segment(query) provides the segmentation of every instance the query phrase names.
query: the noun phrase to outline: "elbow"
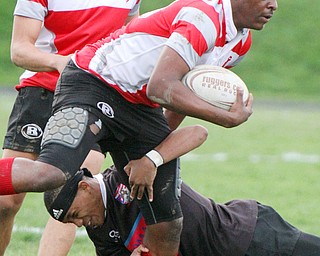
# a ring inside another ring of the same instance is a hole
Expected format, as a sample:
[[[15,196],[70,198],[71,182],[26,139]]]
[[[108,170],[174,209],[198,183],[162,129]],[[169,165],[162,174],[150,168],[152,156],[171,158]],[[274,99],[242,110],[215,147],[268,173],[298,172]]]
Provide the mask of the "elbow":
[[[11,51],[11,62],[16,65],[19,63],[18,58],[18,57],[15,53],[14,55]]]
[[[146,93],[147,97],[152,101],[157,103],[161,105],[167,105],[170,101],[166,95],[165,91],[162,90],[163,86],[160,85],[160,83],[149,83],[147,86]],[[155,85],[153,84],[157,84],[157,86]]]
[[[32,53],[30,53],[31,51],[29,50],[30,48],[27,43],[16,42],[11,44],[10,52],[11,62],[15,65],[19,67],[24,68],[26,69],[25,64],[28,57],[28,56],[32,56]]]
[[[194,133],[192,134],[196,134],[198,138],[200,145],[204,143],[206,140],[208,136],[208,130],[204,127],[200,125],[195,125],[194,129]]]
[[[11,49],[11,53],[10,58],[11,56],[11,62],[17,66],[21,66],[22,65],[21,61],[22,59],[21,55],[18,50],[16,50],[13,46]]]

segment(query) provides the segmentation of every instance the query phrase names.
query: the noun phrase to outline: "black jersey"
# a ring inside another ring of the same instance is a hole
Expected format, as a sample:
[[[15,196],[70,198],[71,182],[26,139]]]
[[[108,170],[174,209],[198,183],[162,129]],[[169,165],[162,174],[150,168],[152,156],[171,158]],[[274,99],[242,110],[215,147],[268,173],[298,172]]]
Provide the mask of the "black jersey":
[[[182,185],[181,204],[184,216],[184,220],[179,255],[188,256],[220,255],[237,256],[244,255],[251,241],[256,223],[257,217],[257,202],[250,200],[232,201],[225,204],[217,204],[212,200],[202,196],[183,183]],[[103,226],[93,229],[87,228],[88,235],[95,245],[97,255],[117,255],[121,256],[130,255],[133,249],[135,248],[142,242],[146,226],[143,218],[135,201],[130,202],[129,197],[129,190],[122,182],[125,177],[121,177],[121,173],[111,169],[107,169],[103,174],[106,187],[107,198],[106,217]]]

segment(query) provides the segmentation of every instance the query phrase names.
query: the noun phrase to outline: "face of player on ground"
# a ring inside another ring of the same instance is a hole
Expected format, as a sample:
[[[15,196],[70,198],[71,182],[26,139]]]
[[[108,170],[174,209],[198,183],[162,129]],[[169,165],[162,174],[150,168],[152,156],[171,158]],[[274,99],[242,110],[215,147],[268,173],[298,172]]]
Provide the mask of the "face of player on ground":
[[[272,18],[274,12],[278,7],[277,0],[232,0],[232,4],[233,16],[235,24],[238,29],[248,28],[252,29],[259,30],[263,29],[264,25]]]
[[[77,194],[63,221],[65,223],[73,223],[79,227],[83,226],[93,228],[100,226],[104,223],[104,219],[105,209],[99,188],[95,190],[91,183],[93,182],[82,181],[79,182]]]

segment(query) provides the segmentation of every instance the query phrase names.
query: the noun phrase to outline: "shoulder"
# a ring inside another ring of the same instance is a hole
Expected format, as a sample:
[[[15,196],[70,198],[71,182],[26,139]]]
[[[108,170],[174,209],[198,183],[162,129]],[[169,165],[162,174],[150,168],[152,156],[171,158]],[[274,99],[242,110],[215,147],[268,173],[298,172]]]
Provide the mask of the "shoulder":
[[[45,17],[48,13],[48,3],[49,2],[45,1],[33,0],[35,1],[18,1],[15,8],[14,13],[14,15],[22,16],[30,18],[37,19],[43,21]]]

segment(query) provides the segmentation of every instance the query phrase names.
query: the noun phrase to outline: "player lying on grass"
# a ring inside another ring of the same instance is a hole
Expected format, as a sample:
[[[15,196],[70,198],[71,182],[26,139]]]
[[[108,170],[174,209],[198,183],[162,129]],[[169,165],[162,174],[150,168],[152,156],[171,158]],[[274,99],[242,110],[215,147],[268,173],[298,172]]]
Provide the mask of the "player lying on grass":
[[[234,200],[224,204],[217,204],[211,199],[204,197],[179,180],[176,185],[184,217],[179,251],[179,255],[202,256],[207,255],[236,256],[246,255],[250,256],[279,255],[305,256],[320,255],[320,238],[303,232],[288,223],[273,209],[254,200]],[[137,200],[130,200],[130,189],[126,184],[131,168],[138,168],[142,170],[157,170],[154,164],[147,156],[137,160],[132,161],[125,167],[126,173],[117,171],[114,167],[109,168],[102,174],[98,174],[94,178],[87,169],[81,170],[63,186],[57,189],[45,192],[44,199],[47,210],[52,217],[64,223],[75,223],[78,227],[85,226],[89,236],[95,246],[97,255],[130,255],[134,256],[149,255],[148,250],[142,243],[146,228],[146,224],[137,204]],[[207,136],[206,129],[198,125],[178,129],[171,133],[156,149],[165,153],[165,162],[170,160],[197,147],[203,143]]]
[[[185,256],[202,256],[206,255],[225,256],[268,256],[272,255],[287,256],[312,256],[320,255],[320,238],[303,232],[288,223],[272,208],[252,200],[236,200],[223,204],[219,204],[201,195],[182,182],[180,201],[184,217],[179,254]],[[88,234],[95,246],[97,255],[133,255],[131,256],[150,255],[141,251],[148,251],[141,243],[143,238],[146,225],[136,202],[129,199],[129,189],[122,182],[126,177],[112,167],[93,178],[88,170],[79,171],[76,176],[63,187],[53,191],[45,192],[45,204],[50,214],[61,221],[66,223],[70,222],[79,226],[85,226]],[[135,164],[149,168],[154,168],[153,163],[147,158],[135,161]],[[58,218],[59,212],[63,213]]]
[[[70,62],[61,61],[58,69],[61,73],[55,94],[53,105],[53,114],[48,122],[43,136],[42,147],[39,158],[35,161],[19,158],[0,159],[0,195],[28,192],[41,192],[59,187],[74,176],[94,143],[99,143],[103,152],[109,152],[118,171],[122,173],[129,160],[138,159],[148,154],[157,159],[156,163],[161,163],[161,157],[152,150],[169,135],[170,129],[159,105],[182,115],[192,116],[228,128],[238,126],[247,120],[252,113],[253,97],[249,97],[248,102],[243,102],[241,92],[238,91],[237,101],[228,112],[213,106],[197,97],[181,83],[181,79],[188,71],[198,65],[205,63],[227,67],[235,66],[248,51],[251,44],[250,29],[261,30],[271,19],[278,6],[276,0],[216,0],[212,1],[196,0],[181,0],[132,20],[129,24],[111,34],[107,37],[87,46],[75,53]],[[154,255],[175,256],[178,250],[183,218],[180,203],[177,197],[175,188],[177,180],[177,161],[172,161],[159,167],[155,180],[155,173],[145,173],[138,169],[131,170],[128,184],[133,184],[133,192],[147,188],[149,199],[144,197],[138,203],[147,225],[144,242]]]

